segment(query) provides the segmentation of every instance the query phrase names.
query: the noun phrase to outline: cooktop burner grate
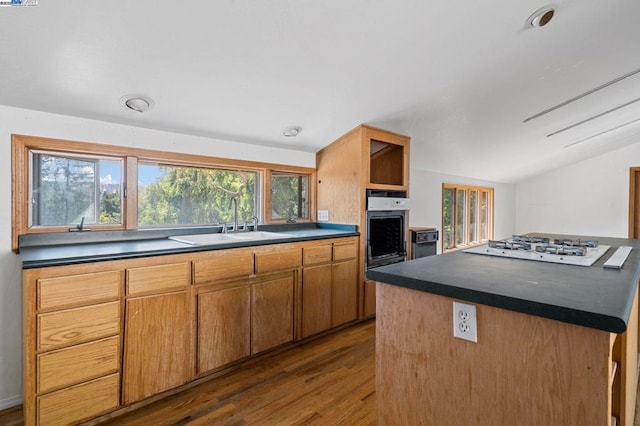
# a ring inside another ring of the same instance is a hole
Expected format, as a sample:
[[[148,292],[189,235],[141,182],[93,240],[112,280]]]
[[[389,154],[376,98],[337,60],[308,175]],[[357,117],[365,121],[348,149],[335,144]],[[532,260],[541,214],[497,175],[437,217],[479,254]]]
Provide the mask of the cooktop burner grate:
[[[599,245],[599,241],[562,238],[553,239],[526,235],[515,235],[511,238],[500,240],[491,240],[485,245],[463,250],[465,252],[492,256],[571,265],[584,266],[592,266],[611,246]]]
[[[585,247],[572,246],[549,244],[544,244],[535,246],[535,251],[538,253],[542,253],[558,255],[565,256],[585,256],[587,253],[587,248]]]

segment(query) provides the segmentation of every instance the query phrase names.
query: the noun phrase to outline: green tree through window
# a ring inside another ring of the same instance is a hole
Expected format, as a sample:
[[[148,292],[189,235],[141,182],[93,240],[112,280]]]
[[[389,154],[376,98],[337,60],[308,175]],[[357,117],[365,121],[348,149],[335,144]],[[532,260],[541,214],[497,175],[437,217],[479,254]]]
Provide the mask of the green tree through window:
[[[139,164],[138,176],[154,176],[153,181],[148,183],[138,182],[138,222],[139,226],[216,224],[234,221],[231,199],[236,198],[238,202],[238,221],[247,221],[257,214],[257,194],[258,172],[248,171],[227,170],[145,164]]]

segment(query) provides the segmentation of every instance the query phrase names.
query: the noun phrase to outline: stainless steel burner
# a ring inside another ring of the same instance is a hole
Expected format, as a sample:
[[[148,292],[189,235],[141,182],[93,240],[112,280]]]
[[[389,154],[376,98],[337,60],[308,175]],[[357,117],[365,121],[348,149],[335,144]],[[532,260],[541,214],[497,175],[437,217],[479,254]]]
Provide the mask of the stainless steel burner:
[[[551,244],[542,244],[535,247],[535,251],[538,253],[542,253],[558,255],[567,256],[585,256],[587,252],[587,247],[577,247],[561,245]]]
[[[531,251],[532,247],[530,243],[514,241],[510,240],[490,240],[487,245],[492,248],[510,250],[516,250]]]
[[[524,242],[532,244],[546,244],[550,242],[550,239],[545,237],[535,237],[527,235],[513,235],[511,240],[513,241],[520,242]]]
[[[577,240],[562,238],[558,239],[554,239],[552,244],[559,245],[575,247],[594,248],[598,246],[600,242],[593,240]]]

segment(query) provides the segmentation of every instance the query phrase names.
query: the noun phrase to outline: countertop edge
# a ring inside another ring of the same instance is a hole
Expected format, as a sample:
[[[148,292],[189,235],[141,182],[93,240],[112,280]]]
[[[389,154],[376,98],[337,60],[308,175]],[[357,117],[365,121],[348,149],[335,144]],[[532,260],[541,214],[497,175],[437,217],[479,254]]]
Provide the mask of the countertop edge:
[[[396,286],[453,298],[469,302],[476,303],[517,312],[555,320],[618,334],[627,331],[627,320],[621,318],[554,305],[476,290],[447,285],[434,282],[406,277],[400,277],[394,274],[389,274],[372,269],[366,272],[366,278],[380,282]]]
[[[358,231],[348,231],[336,230],[335,233],[328,234],[297,236],[277,239],[244,241],[240,241],[221,244],[209,245],[185,245],[181,247],[166,249],[135,251],[128,251],[63,258],[57,258],[26,260],[22,254],[22,270],[45,267],[64,266],[106,261],[130,259],[168,255],[200,252],[269,245],[297,242],[352,237],[361,235]],[[26,252],[40,250],[37,248],[31,248],[26,250]],[[98,243],[91,243],[84,246],[94,246]],[[166,241],[163,239],[157,241]]]

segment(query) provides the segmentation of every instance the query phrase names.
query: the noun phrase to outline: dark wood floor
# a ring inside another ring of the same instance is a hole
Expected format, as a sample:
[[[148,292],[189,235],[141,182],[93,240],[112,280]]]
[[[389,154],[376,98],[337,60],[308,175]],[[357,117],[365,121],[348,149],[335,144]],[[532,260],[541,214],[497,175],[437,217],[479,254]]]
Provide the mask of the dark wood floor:
[[[266,361],[212,380],[102,424],[109,425],[231,425],[375,425],[376,421],[374,356],[375,322],[369,321],[280,354]],[[0,426],[18,426],[23,424],[21,407],[0,412]],[[634,426],[640,426],[640,419],[637,414]],[[640,413],[638,405],[635,413]]]
[[[277,355],[265,361],[212,380],[107,422],[103,425],[155,425],[299,425],[375,425],[376,414],[375,401],[375,321],[368,321]],[[0,425],[18,426],[23,424],[21,408],[0,413]]]

